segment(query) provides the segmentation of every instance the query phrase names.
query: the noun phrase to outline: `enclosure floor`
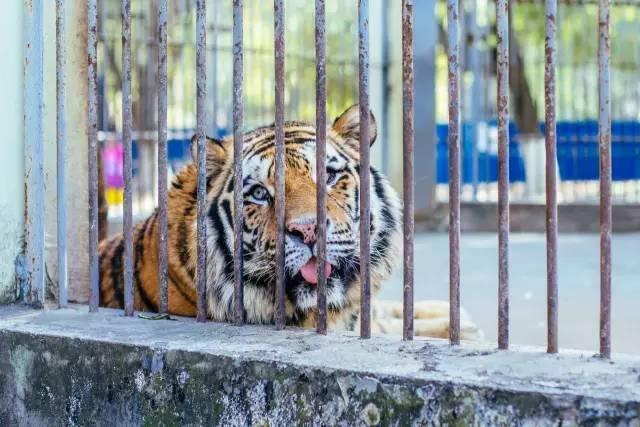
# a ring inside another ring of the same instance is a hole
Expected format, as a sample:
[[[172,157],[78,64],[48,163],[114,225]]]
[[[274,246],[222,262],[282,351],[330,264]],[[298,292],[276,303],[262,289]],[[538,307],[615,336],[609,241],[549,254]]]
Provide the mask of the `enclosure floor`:
[[[561,347],[596,351],[598,347],[599,301],[599,236],[595,234],[559,234],[559,342]],[[510,301],[511,343],[518,344],[546,346],[546,242],[544,234],[512,233],[510,243]],[[486,338],[494,343],[497,339],[497,235],[489,233],[463,233],[461,237],[461,304],[471,315],[472,319],[484,332]],[[618,352],[640,354],[640,341],[637,334],[637,327],[640,323],[640,311],[638,307],[638,292],[640,288],[640,233],[614,234],[612,238],[613,273],[612,284],[612,348]],[[448,238],[446,234],[417,234],[415,245],[415,299],[448,299]],[[382,288],[381,298],[402,301],[402,271],[398,268],[393,278]]]

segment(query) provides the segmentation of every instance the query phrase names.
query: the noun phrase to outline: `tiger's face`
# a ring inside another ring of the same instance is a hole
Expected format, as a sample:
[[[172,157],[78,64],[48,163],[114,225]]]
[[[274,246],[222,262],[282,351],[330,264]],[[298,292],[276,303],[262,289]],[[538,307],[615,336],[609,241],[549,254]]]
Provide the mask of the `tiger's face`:
[[[357,104],[341,115],[327,131],[326,157],[327,179],[323,184],[327,190],[326,263],[318,267],[317,220],[316,135],[314,126],[298,122],[285,123],[285,260],[287,315],[299,320],[315,310],[317,302],[318,271],[327,278],[327,302],[330,312],[337,312],[359,301],[359,112]],[[275,269],[276,231],[275,128],[268,126],[245,133],[243,155],[243,208],[244,226],[243,243],[244,299],[247,316],[266,322],[272,321],[276,281]],[[230,310],[233,288],[233,143],[229,140],[224,141],[208,140],[208,162],[212,183],[209,193],[209,247],[222,248],[209,254],[209,263],[216,265],[207,282],[211,291],[209,310]],[[372,280],[374,287],[390,270],[390,254],[398,229],[399,207],[396,194],[378,172],[372,169],[371,208]],[[371,115],[371,144],[376,138],[375,121]]]

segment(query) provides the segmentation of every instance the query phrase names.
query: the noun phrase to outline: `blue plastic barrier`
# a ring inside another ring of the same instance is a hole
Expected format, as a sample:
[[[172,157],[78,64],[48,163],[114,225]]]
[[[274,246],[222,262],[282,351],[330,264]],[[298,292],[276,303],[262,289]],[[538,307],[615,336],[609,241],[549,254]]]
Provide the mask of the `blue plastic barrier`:
[[[598,122],[594,120],[571,122],[563,121],[557,123],[557,132],[558,162],[561,180],[565,181],[576,180],[599,180]],[[640,122],[630,121],[613,121],[612,126],[612,179],[616,181],[640,179]],[[542,132],[545,126],[541,125]]]
[[[522,182],[526,180],[524,161],[522,157],[519,143],[517,139],[517,131],[514,124],[510,123],[509,129],[510,141],[509,160],[510,182]],[[461,171],[463,183],[473,183],[473,126],[466,122],[462,128]],[[437,137],[437,163],[436,167],[437,181],[440,184],[448,183],[448,128],[446,124],[439,124],[436,129]],[[478,151],[478,182],[497,182],[498,170],[498,160],[497,151],[488,148],[484,151]],[[487,123],[489,127],[496,127],[495,120]]]
[[[598,139],[598,124],[593,119],[582,121],[562,121],[557,123],[557,156],[561,181],[584,180],[599,180]],[[640,179],[640,121],[613,121],[612,126],[612,176],[614,181]],[[526,172],[518,138],[518,132],[514,123],[509,124],[510,145],[509,165],[510,169],[510,182],[523,182],[526,178]],[[448,145],[447,141],[448,129],[446,124],[438,124],[436,130],[437,140],[436,151],[436,175],[438,184],[448,183]],[[462,129],[461,173],[463,183],[471,183],[473,179],[473,129],[471,124],[465,123]],[[495,147],[478,152],[478,182],[496,182],[498,170],[497,152]],[[169,162],[173,170],[179,169],[190,157],[190,139],[180,138],[169,138],[168,143],[168,154]],[[135,140],[132,145],[133,165],[134,177],[138,171],[138,147]],[[487,126],[495,128],[495,121],[488,121]],[[220,129],[217,136],[223,137],[225,129]],[[184,129],[180,134],[187,135],[192,132]],[[540,124],[540,129],[544,134],[544,124]]]

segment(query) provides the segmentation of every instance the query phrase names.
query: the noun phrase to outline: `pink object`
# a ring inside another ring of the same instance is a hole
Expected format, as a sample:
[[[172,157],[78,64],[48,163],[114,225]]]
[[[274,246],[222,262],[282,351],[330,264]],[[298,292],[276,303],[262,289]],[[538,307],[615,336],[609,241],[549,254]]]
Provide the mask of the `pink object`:
[[[104,170],[105,186],[112,188],[124,188],[123,165],[123,148],[121,143],[114,141],[106,142],[106,146],[103,148],[102,155]]]

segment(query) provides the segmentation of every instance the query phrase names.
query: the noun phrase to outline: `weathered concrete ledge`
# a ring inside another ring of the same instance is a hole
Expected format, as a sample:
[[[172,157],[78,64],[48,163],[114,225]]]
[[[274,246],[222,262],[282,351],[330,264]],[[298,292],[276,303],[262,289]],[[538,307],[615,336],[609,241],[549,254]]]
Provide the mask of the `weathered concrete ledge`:
[[[464,345],[457,349],[440,340],[405,342],[384,336],[364,341],[353,335],[318,336],[312,332],[299,330],[275,331],[271,328],[183,321],[128,319],[115,311],[106,310],[90,315],[84,307],[55,311],[36,311],[14,306],[0,308],[0,425],[268,425],[435,425],[559,425],[640,425],[640,358],[615,356],[613,363],[575,352],[552,357],[532,348],[500,353],[491,347]]]

